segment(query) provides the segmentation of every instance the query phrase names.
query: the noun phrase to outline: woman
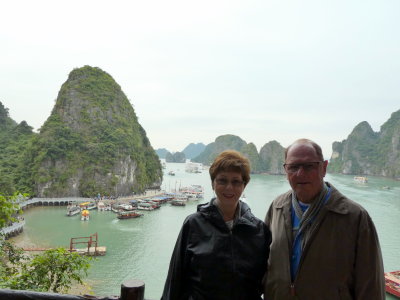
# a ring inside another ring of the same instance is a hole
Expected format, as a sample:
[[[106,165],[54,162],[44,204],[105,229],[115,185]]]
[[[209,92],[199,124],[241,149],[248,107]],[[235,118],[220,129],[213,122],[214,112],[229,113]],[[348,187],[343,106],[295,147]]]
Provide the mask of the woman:
[[[249,207],[239,199],[250,179],[250,168],[248,159],[236,151],[229,150],[221,153],[214,161],[209,170],[213,189],[216,196],[209,203],[198,205],[197,212],[187,217],[184,222],[177,240],[172,256],[162,298],[162,300],[171,300],[190,299],[199,300],[226,299],[233,300],[237,299],[250,300],[261,299],[261,282],[266,270],[271,238],[271,234],[266,225],[252,214]]]

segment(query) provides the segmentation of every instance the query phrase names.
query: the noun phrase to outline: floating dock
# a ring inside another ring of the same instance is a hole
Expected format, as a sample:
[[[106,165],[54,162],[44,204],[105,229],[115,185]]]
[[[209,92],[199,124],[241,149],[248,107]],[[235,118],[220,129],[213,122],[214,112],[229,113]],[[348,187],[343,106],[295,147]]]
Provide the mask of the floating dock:
[[[73,249],[72,251],[82,255],[95,256],[104,256],[106,253],[106,248],[105,246],[101,246],[99,247],[91,247],[87,248]]]

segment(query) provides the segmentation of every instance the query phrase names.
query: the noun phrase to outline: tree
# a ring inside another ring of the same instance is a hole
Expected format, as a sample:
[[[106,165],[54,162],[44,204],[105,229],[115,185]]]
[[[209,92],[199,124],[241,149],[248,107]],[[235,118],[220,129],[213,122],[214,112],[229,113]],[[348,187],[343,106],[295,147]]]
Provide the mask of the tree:
[[[21,290],[32,290],[45,292],[49,291],[57,293],[62,292],[66,292],[70,289],[73,282],[77,282],[83,284],[82,277],[87,276],[87,272],[90,266],[89,261],[91,257],[82,256],[77,253],[69,251],[63,248],[59,248],[47,250],[42,254],[36,255],[32,258],[23,255],[20,249],[16,247],[11,243],[4,241],[0,250],[0,256],[2,260],[0,267],[0,287]]]
[[[5,226],[10,222],[14,221],[16,219],[12,216],[19,211],[18,204],[15,202],[17,198],[17,194],[15,194],[11,197],[7,197],[1,194],[0,195],[0,228],[4,227]]]

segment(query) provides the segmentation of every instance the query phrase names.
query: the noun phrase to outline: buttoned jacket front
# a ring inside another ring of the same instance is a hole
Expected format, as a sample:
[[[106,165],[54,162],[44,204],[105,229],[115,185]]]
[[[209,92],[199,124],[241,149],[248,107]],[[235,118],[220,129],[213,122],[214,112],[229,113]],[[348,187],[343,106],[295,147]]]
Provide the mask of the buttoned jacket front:
[[[334,300],[338,299],[355,300],[362,300],[369,299],[378,300],[385,299],[385,292],[381,251],[375,227],[366,210],[356,203],[348,199],[328,183],[332,190],[331,196],[314,221],[319,227],[304,247],[297,275],[293,282],[291,282],[290,269],[290,256],[292,252],[291,197],[291,190],[274,200],[270,207],[265,220],[272,233],[268,272],[264,293],[267,300],[289,300],[293,299],[306,300]]]

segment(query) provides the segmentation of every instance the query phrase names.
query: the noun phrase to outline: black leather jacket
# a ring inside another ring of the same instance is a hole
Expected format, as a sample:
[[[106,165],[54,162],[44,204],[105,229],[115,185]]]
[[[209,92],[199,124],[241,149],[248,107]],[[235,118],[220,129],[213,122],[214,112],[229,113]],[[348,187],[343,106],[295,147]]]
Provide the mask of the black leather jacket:
[[[255,217],[245,203],[241,202],[239,217],[235,220],[232,230],[229,230],[217,208],[211,203],[198,205],[197,212],[187,217],[184,222],[177,240],[172,256],[163,294],[161,300],[179,300],[183,299],[208,300],[257,300],[261,299],[262,287],[262,279],[266,271],[269,252],[269,246],[271,242],[271,234],[265,223]]]

